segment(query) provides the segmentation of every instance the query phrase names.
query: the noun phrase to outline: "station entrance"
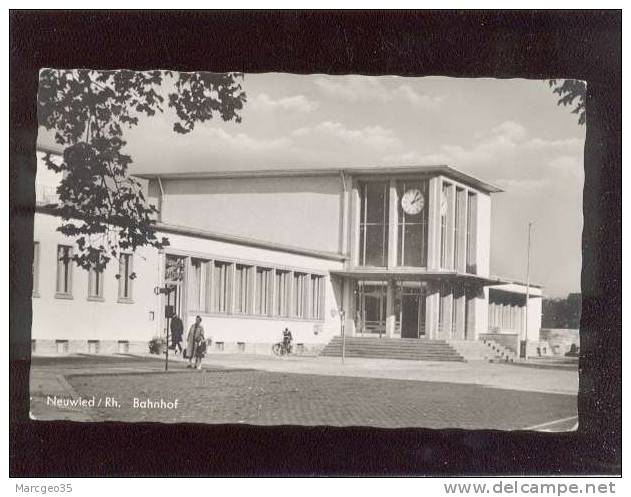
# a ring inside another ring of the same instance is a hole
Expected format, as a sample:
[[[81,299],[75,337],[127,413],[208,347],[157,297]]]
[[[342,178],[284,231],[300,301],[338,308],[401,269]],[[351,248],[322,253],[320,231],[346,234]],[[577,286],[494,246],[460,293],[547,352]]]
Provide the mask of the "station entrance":
[[[401,338],[426,338],[426,306],[427,286],[422,282],[398,282],[395,297],[395,317],[397,321],[396,328],[400,330],[400,334]]]
[[[388,336],[406,338],[426,338],[426,308],[427,282],[411,281],[388,282],[384,281],[358,281],[355,290],[355,326],[356,334],[362,336]],[[392,327],[391,335],[387,333],[388,321]],[[390,304],[387,299],[391,299]]]

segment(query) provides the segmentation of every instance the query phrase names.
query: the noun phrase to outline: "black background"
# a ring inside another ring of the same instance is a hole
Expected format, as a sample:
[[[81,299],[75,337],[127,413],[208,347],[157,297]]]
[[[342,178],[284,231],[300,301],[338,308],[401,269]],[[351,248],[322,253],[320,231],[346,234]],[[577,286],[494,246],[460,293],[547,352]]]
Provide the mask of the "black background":
[[[614,474],[621,472],[621,11],[613,11],[213,11],[147,11],[11,11],[10,18],[10,472],[11,476],[184,475],[511,475]],[[440,75],[467,77],[571,78],[588,80],[584,207],[579,432],[564,434],[486,431],[305,427],[268,428],[230,425],[226,426],[49,422],[29,421],[28,371],[30,354],[32,241],[35,195],[36,97],[40,67],[157,69],[259,72],[393,74],[409,76]]]

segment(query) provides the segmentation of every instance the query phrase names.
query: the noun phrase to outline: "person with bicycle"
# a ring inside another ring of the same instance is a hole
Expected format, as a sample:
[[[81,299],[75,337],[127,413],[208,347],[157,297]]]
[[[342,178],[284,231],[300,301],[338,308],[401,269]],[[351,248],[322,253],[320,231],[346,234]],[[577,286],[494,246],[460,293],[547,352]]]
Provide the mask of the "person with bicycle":
[[[287,354],[291,353],[292,344],[293,338],[291,331],[287,328],[286,327],[283,331],[283,345]]]

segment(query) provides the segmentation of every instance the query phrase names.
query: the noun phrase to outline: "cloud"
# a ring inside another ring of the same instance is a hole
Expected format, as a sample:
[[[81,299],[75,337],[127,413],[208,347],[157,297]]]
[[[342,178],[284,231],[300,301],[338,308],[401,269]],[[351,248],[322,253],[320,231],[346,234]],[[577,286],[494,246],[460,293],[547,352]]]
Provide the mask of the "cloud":
[[[291,139],[285,137],[266,139],[252,137],[243,133],[233,135],[220,128],[208,128],[205,132],[213,141],[218,142],[219,145],[233,148],[239,151],[246,151],[255,152],[277,150],[285,148],[291,145]]]
[[[508,191],[518,191],[531,194],[536,190],[554,184],[558,187],[569,181],[582,181],[583,151],[583,141],[577,138],[555,139],[531,137],[524,126],[514,121],[504,121],[485,132],[475,133],[473,143],[469,145],[444,144],[433,151],[422,153],[418,150],[398,151],[383,156],[384,162],[392,164],[421,165],[430,165],[445,164],[473,175],[497,185]]]
[[[420,94],[414,90],[409,85],[405,84],[400,86],[395,90],[395,94],[399,95],[417,108],[423,108],[428,109],[437,107],[443,102],[443,97],[439,96],[432,96],[424,94]]]
[[[323,137],[328,138],[332,137],[348,144],[354,144],[376,148],[388,148],[395,147],[400,145],[400,141],[393,131],[378,125],[372,126],[368,126],[358,129],[350,129],[340,122],[324,121],[315,126],[299,128],[292,132],[292,136],[300,138],[311,137]]]
[[[315,102],[310,100],[303,95],[298,95],[285,97],[278,99],[274,99],[265,93],[259,93],[247,103],[253,109],[267,112],[276,110],[291,111],[302,113],[312,113],[319,105]]]
[[[406,83],[393,87],[387,85],[377,77],[353,76],[341,77],[318,77],[315,81],[316,86],[327,96],[340,99],[349,102],[366,102],[389,103],[400,99],[416,107],[429,109],[438,107],[444,99],[440,96],[433,96],[419,93]]]
[[[506,191],[519,194],[526,196],[530,196],[535,193],[551,184],[551,180],[546,178],[532,179],[522,178],[524,179],[516,179],[512,178],[510,179],[498,179],[494,180],[494,183],[501,188]]]
[[[511,142],[523,140],[527,134],[526,129],[521,125],[513,121],[505,121],[491,129],[490,135],[495,137],[511,141]]]

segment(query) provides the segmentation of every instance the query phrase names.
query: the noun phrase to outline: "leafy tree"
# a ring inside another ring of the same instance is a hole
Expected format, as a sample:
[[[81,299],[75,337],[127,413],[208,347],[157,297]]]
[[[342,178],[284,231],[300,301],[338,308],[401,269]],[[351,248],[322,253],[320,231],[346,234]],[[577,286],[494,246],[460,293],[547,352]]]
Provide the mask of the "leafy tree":
[[[133,158],[124,153],[124,130],[138,125],[141,118],[163,112],[162,86],[171,88],[167,103],[175,112],[178,120],[172,125],[175,132],[184,134],[193,130],[196,123],[203,123],[218,114],[225,121],[242,121],[239,112],[247,99],[241,84],[243,73],[175,73],[168,71],[137,72],[128,70],[110,71],[45,69],[40,72],[40,78],[37,104],[39,125],[54,132],[55,140],[63,149],[61,162],[46,154],[45,165],[52,170],[64,174],[57,191],[60,202],[49,207],[62,218],[62,225],[57,229],[65,235],[76,238],[78,249],[72,257],[78,265],[86,269],[104,270],[110,260],[117,257],[122,250],[133,250],[142,246],[161,248],[168,245],[168,239],[156,237],[155,220],[156,207],[146,201],[139,182],[127,173]]]
[[[558,105],[569,106],[575,106],[571,113],[578,114],[578,125],[584,125],[586,121],[585,109],[586,91],[587,90],[585,82],[578,80],[559,80],[553,79],[549,81],[549,86],[554,88],[552,92],[560,96],[560,98],[557,103]]]

